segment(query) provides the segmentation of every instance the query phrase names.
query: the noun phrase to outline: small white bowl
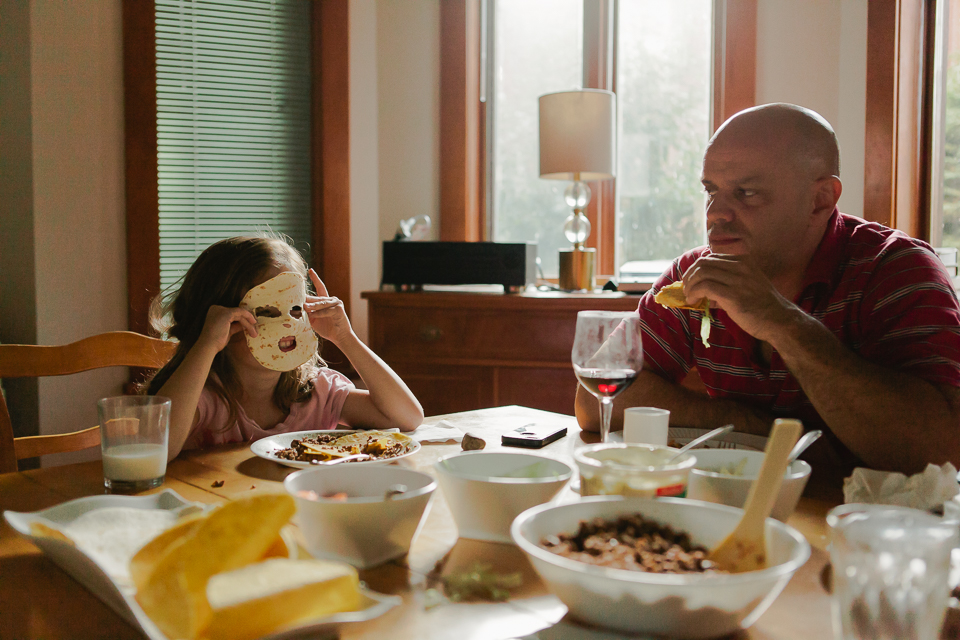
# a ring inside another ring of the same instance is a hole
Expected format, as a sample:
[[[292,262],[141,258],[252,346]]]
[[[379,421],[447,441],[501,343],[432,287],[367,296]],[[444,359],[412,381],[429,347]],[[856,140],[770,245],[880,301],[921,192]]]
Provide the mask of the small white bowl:
[[[390,465],[352,465],[348,463],[327,468],[320,467],[303,470],[290,475],[284,481],[285,488],[295,499],[297,506],[297,519],[308,550],[314,557],[344,561],[360,569],[366,569],[405,555],[424,521],[430,498],[437,485],[432,477],[424,473]],[[301,492],[313,491],[319,496],[343,492],[349,496],[344,500],[304,497]],[[405,485],[406,491],[387,498],[386,493],[397,485]]]
[[[687,491],[687,498],[717,503],[742,508],[744,504],[751,485],[758,475],[764,456],[763,452],[743,450],[719,449],[701,449],[694,452],[697,460],[689,475]],[[771,514],[773,518],[785,522],[794,511],[810,476],[811,467],[806,461],[798,460],[789,465]],[[734,467],[742,462],[746,460],[742,475],[732,475],[719,473],[711,470]]]
[[[567,606],[571,616],[590,624],[638,634],[674,638],[702,639],[723,637],[752,625],[776,598],[796,571],[810,556],[810,546],[800,533],[783,523],[767,518],[766,526],[769,568],[737,574],[658,574],[596,566],[561,556],[542,547],[540,543],[547,535],[576,534],[580,522],[597,518],[612,519],[621,515],[638,513],[689,534],[694,543],[710,548],[720,542],[739,522],[744,511],[731,507],[677,498],[629,498],[617,496],[593,496],[574,503],[534,507],[517,517],[512,526],[512,537],[528,557],[549,590]]]
[[[434,464],[439,482],[458,528],[459,537],[512,544],[510,527],[515,517],[528,508],[547,502],[556,496],[572,476],[573,470],[568,464],[554,459],[525,453],[489,452],[476,451],[456,454],[442,459]],[[509,477],[526,473],[533,477]]]

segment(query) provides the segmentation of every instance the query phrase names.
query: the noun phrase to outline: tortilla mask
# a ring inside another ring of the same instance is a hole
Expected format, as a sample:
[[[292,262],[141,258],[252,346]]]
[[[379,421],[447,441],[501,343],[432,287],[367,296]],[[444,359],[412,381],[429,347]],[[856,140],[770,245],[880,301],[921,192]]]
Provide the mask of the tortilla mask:
[[[304,308],[306,294],[305,281],[298,273],[285,272],[249,290],[240,303],[240,307],[249,311],[256,317],[258,337],[246,336],[247,344],[256,360],[266,368],[277,371],[290,371],[305,363],[317,352],[318,340],[311,327],[308,315]]]

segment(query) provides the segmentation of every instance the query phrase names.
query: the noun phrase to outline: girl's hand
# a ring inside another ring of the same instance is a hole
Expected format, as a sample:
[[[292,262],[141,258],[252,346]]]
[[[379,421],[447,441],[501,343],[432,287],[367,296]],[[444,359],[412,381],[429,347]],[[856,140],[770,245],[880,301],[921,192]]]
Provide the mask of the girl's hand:
[[[255,338],[258,334],[256,328],[256,318],[250,311],[239,308],[229,308],[212,304],[207,313],[204,325],[198,343],[210,347],[218,353],[224,349],[232,337],[239,332],[244,331],[250,336]]]
[[[319,336],[336,344],[340,344],[342,340],[350,336],[353,332],[341,299],[329,296],[327,289],[314,270],[310,268],[309,275],[317,292],[317,296],[306,296],[305,308],[309,315],[311,326]]]

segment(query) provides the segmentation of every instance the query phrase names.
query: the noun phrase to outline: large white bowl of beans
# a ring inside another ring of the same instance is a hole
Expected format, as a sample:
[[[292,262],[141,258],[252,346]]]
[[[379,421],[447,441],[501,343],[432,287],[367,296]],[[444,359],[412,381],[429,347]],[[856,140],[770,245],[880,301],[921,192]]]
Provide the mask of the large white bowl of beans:
[[[517,545],[525,552],[550,591],[567,606],[570,616],[588,624],[634,633],[682,639],[719,638],[749,627],[771,604],[810,555],[810,546],[801,533],[770,517],[766,523],[768,567],[762,570],[735,574],[719,573],[706,557],[706,551],[721,541],[737,524],[743,512],[738,508],[685,499],[593,496],[574,503],[536,506],[520,514],[514,521],[510,532]]]

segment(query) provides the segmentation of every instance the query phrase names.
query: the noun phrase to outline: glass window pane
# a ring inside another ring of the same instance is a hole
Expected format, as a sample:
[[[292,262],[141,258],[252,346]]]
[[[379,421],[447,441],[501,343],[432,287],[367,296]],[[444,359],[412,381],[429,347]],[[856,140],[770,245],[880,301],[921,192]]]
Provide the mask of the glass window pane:
[[[621,0],[619,4],[617,87],[620,122],[617,188],[620,209],[618,246],[620,261],[672,259],[688,249],[704,244],[704,201],[700,179],[701,161],[710,133],[712,0]]]
[[[538,97],[546,93],[575,89],[582,85],[582,0],[503,0],[495,5],[495,55],[493,145],[493,240],[503,242],[538,242],[538,254],[542,260],[545,275],[555,277],[558,271],[558,249],[569,245],[562,232],[562,226],[570,211],[564,202],[563,193],[568,185],[566,181],[540,180],[539,175]]]
[[[947,48],[948,57],[945,73],[946,86],[944,94],[946,104],[944,126],[943,201],[943,229],[942,246],[960,248],[960,0],[951,0],[948,11],[950,18]]]

